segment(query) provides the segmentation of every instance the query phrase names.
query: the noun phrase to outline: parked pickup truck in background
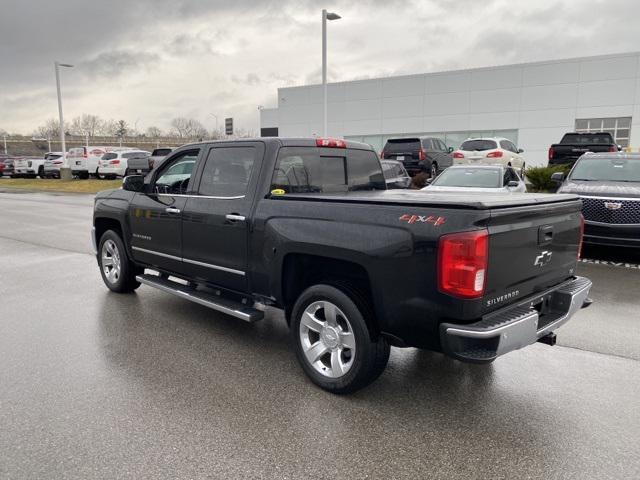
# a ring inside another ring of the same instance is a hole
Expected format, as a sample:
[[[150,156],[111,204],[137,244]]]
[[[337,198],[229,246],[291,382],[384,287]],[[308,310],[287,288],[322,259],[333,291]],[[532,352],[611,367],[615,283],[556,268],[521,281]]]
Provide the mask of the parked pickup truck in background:
[[[44,157],[21,157],[15,159],[13,177],[29,177],[34,178],[37,176],[44,179],[44,164],[45,160]]]
[[[573,165],[580,156],[587,152],[618,152],[621,148],[615,143],[611,134],[607,132],[600,132],[596,133],[569,133],[565,134],[559,143],[550,146],[548,153],[549,166],[565,164]]]
[[[464,362],[487,363],[506,353],[538,341],[553,344],[556,330],[581,308],[589,304],[590,280],[575,275],[582,233],[581,201],[575,195],[466,193],[456,194],[387,189],[380,162],[370,145],[342,140],[266,138],[200,143],[180,147],[146,177],[133,175],[125,178],[122,189],[101,192],[95,197],[93,237],[99,268],[106,286],[117,293],[133,292],[141,283],[249,322],[263,319],[265,305],[282,309],[290,328],[292,345],[305,373],[319,386],[336,394],[361,389],[380,375],[387,363],[391,346],[437,350]]]

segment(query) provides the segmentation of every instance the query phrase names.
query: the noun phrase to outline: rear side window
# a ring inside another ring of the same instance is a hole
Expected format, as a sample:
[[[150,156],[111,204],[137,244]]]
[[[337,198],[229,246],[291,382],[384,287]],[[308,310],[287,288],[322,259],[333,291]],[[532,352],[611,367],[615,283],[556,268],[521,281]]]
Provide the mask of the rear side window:
[[[482,140],[478,139],[476,140],[468,140],[462,143],[459,150],[468,151],[482,151],[489,150],[497,148],[496,142],[492,140]]]
[[[172,150],[169,148],[160,148],[162,149],[157,149],[153,150],[152,155],[153,156],[165,156],[171,153]]]
[[[128,152],[128,153],[121,154],[123,158],[128,158],[126,159],[133,158],[144,158],[149,156],[149,152]]]
[[[398,139],[389,139],[384,148],[385,153],[408,153],[422,149],[420,139],[416,138],[400,138]]]
[[[579,144],[614,144],[613,139],[611,135],[607,133],[595,133],[593,134],[565,134],[562,139],[560,143]]]
[[[61,158],[61,155],[59,154],[47,154],[49,155],[45,155],[45,160],[52,160],[56,159]]]
[[[374,151],[349,149],[332,149],[309,147],[284,147],[280,149],[272,183],[272,190],[277,189],[283,190],[287,193],[315,193],[342,192],[362,190],[383,190],[387,188],[380,163]]]
[[[512,152],[517,153],[517,149],[513,143],[507,140],[501,140],[500,143],[501,148]]]
[[[236,197],[245,195],[253,168],[256,152],[254,147],[246,147],[223,147],[211,149],[206,161],[198,191],[200,195],[223,197]]]
[[[117,153],[106,153],[100,158],[103,160],[107,160],[116,159],[117,157]]]

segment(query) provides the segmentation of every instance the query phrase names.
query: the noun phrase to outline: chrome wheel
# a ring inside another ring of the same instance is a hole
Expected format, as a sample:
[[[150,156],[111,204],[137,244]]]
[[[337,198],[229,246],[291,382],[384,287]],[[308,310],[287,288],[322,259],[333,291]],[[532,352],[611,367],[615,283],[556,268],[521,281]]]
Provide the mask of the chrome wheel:
[[[324,376],[331,378],[337,378],[345,375],[353,367],[356,351],[355,336],[351,325],[345,314],[333,303],[326,301],[317,301],[310,304],[303,313],[299,328],[299,337],[303,352],[308,363],[318,372]]]
[[[103,243],[101,254],[101,263],[104,275],[110,284],[116,284],[120,278],[121,270],[121,260],[120,253],[114,241],[109,239]]]

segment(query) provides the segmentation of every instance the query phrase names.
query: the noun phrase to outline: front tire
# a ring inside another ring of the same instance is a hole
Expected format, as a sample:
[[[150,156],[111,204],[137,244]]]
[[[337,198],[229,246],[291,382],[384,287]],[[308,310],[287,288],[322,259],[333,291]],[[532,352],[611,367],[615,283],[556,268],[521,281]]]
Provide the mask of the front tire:
[[[525,180],[526,170],[526,164],[527,163],[523,162],[521,167],[520,174],[522,180]]]
[[[136,269],[134,264],[129,260],[122,240],[119,234],[112,230],[107,230],[100,239],[98,251],[98,261],[102,278],[106,286],[111,290],[118,293],[131,293],[141,285],[136,279]]]
[[[44,167],[42,166],[40,166],[38,170],[38,176],[42,179],[46,178],[44,171]]]
[[[307,288],[296,301],[291,314],[291,337],[296,355],[305,373],[315,384],[328,391],[337,394],[350,393],[365,387],[379,377],[385,368],[389,358],[390,348],[386,340],[380,336],[374,340],[372,333],[366,319],[372,320],[371,308],[367,301],[354,290],[346,287],[340,288],[325,284],[319,284]]]

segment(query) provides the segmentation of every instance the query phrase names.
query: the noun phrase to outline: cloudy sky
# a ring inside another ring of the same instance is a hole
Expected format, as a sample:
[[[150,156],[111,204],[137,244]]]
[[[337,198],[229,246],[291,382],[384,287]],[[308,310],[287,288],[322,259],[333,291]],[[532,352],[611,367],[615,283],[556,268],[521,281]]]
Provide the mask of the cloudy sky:
[[[53,60],[73,63],[76,68],[62,71],[65,119],[84,113],[125,120],[142,131],[151,125],[167,129],[172,118],[179,116],[195,117],[209,128],[216,126],[212,113],[220,119],[233,115],[239,128],[258,129],[258,105],[276,106],[278,87],[320,82],[321,48],[320,10],[325,7],[342,15],[344,19],[329,24],[329,79],[336,81],[640,50],[640,30],[637,26],[640,2],[625,0],[524,1],[520,0],[360,0],[356,1],[164,0],[0,0],[0,130],[29,134],[44,121],[57,116]]]

